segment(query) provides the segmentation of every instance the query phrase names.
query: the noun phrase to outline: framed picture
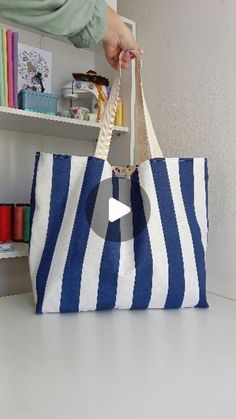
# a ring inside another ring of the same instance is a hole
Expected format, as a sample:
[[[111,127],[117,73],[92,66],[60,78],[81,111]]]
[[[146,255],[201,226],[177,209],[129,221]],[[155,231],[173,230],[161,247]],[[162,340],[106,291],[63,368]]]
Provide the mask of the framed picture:
[[[52,56],[51,52],[41,49],[40,49],[20,43],[19,42],[18,53],[18,90],[29,88],[35,91],[51,93],[51,87],[52,65]]]

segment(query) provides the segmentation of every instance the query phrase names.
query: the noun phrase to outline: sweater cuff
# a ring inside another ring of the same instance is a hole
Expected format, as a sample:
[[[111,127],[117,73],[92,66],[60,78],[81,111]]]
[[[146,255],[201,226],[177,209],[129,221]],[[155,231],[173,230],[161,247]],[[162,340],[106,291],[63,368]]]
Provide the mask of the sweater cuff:
[[[94,10],[92,18],[85,28],[83,28],[80,32],[69,37],[69,40],[73,43],[75,47],[80,48],[91,48],[95,46],[104,36],[107,30],[108,22],[108,6],[105,0],[97,0],[95,4]]]

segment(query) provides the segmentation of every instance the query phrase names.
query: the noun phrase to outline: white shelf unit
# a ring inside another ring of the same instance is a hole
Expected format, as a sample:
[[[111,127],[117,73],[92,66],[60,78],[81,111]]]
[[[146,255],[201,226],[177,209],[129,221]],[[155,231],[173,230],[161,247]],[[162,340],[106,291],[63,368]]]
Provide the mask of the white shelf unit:
[[[28,243],[14,242],[13,243],[13,249],[12,251],[4,252],[0,252],[0,259],[4,259],[20,257],[24,257],[28,256]]]
[[[65,137],[82,140],[88,140],[88,138],[95,141],[98,137],[99,131],[101,127],[101,123],[86,121],[59,116],[40,113],[0,106],[0,126],[2,130],[14,130],[18,132],[24,132],[55,137],[56,136],[66,138]],[[117,134],[128,133],[129,128],[124,126],[114,126],[114,130]]]
[[[35,151],[41,151],[75,155],[93,155],[101,124],[91,121],[81,121],[63,117],[49,115],[4,107],[0,107],[0,202],[29,202],[34,162]],[[84,72],[94,68],[98,73],[107,75],[111,82],[115,76],[115,71],[111,69],[105,58],[101,44],[94,51],[75,49],[65,37],[58,38],[19,26],[12,26],[10,22],[2,21],[0,25],[19,32],[19,38],[20,42],[44,49],[52,52],[53,62],[53,68],[52,91],[60,96],[61,87],[72,78],[72,72],[80,71]],[[110,148],[109,160],[111,164],[126,164],[133,161],[134,153],[134,117],[135,97],[134,88],[135,84],[134,63],[131,64],[131,71],[124,71],[122,77],[121,97],[123,101],[125,118],[123,126],[114,126],[113,133],[114,139]],[[29,280],[28,263],[23,262],[28,255],[28,243],[14,243],[14,252],[0,253],[0,295],[8,295],[8,283],[12,292],[19,293],[28,289]],[[127,25],[135,32],[135,21],[123,18]],[[114,0],[111,5],[116,6],[116,1]],[[58,111],[62,109],[60,103]]]

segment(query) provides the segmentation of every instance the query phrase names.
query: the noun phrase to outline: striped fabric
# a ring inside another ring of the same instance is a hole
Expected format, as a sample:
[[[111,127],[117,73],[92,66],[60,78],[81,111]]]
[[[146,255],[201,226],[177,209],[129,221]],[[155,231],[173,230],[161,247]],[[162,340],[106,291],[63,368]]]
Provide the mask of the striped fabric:
[[[138,168],[131,176],[130,204],[132,211],[132,225],[127,225],[124,216],[117,223],[107,223],[107,238],[113,228],[117,241],[109,241],[98,236],[90,227],[92,220],[96,215],[96,204],[99,191],[99,185],[102,180],[110,179],[112,197],[122,201],[124,191],[118,177],[115,177],[110,164],[105,160],[94,157],[82,157],[43,153],[36,153],[35,169],[31,195],[31,234],[29,262],[37,313],[54,312],[72,312],[111,309],[137,309],[199,307],[207,307],[205,260],[208,230],[207,201],[207,164],[205,158],[154,158],[141,163]],[[151,216],[145,229],[139,234],[135,234],[141,218],[145,220],[147,211],[141,190],[132,187],[132,182],[137,182],[147,192],[151,206]],[[86,214],[86,199],[94,187],[96,192],[90,210],[89,223]],[[121,241],[126,228],[133,230],[133,240]]]

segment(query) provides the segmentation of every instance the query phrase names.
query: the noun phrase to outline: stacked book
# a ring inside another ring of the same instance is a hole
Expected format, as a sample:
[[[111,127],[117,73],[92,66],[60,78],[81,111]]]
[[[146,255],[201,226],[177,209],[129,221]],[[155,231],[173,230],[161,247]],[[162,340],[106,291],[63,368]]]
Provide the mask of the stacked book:
[[[9,107],[18,108],[18,48],[18,33],[11,30],[10,29],[0,28],[0,105]]]

